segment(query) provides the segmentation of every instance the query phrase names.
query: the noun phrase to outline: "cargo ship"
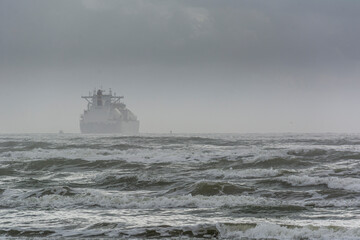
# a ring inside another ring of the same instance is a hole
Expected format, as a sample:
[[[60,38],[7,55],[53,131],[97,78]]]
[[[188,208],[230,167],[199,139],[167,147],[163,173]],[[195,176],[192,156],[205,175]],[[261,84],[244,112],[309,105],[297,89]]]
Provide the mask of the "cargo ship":
[[[139,133],[139,122],[136,117],[126,106],[121,100],[124,96],[116,96],[116,93],[112,93],[111,88],[108,93],[101,89],[95,89],[91,95],[90,91],[88,96],[80,96],[88,102],[87,108],[81,116],[80,119],[80,127],[81,133],[94,134],[113,134],[136,135]]]

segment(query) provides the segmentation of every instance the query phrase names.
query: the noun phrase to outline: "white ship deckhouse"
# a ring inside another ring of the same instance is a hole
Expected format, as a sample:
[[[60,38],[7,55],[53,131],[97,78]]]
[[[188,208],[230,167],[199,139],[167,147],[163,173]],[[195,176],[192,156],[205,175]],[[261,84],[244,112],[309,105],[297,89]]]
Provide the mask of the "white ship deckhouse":
[[[89,96],[82,96],[88,103],[87,109],[83,113],[80,118],[80,127],[81,133],[103,133],[116,134],[135,135],[139,133],[139,122],[134,114],[128,109],[127,109],[125,104],[119,101],[124,97],[113,95],[111,89],[107,95],[104,90],[94,90],[93,94],[89,93]]]

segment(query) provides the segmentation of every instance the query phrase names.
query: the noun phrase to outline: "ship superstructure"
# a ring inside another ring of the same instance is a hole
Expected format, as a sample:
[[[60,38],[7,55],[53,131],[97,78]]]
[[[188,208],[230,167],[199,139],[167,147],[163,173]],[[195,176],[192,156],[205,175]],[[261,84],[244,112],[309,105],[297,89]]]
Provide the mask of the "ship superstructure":
[[[113,95],[111,90],[106,94],[104,90],[99,89],[94,91],[92,95],[90,92],[88,96],[82,96],[81,98],[85,99],[88,103],[87,109],[83,113],[80,118],[80,127],[81,133],[108,133],[119,134],[134,135],[139,133],[139,122],[134,114],[128,109],[127,109],[125,104],[121,102],[122,96],[116,96],[116,94]]]

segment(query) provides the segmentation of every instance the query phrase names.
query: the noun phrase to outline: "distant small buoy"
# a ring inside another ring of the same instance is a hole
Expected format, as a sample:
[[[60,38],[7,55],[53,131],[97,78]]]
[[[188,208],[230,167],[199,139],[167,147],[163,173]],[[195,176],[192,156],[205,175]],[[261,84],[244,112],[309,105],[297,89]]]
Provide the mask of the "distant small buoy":
[[[64,134],[63,130],[61,130],[60,129],[59,134]]]
[[[171,135],[173,133],[171,129],[170,132]]]

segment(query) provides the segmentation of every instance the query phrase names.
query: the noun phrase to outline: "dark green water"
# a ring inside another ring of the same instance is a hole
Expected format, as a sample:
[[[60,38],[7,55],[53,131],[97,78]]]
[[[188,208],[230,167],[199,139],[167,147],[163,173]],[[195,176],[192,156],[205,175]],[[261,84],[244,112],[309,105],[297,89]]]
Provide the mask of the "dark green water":
[[[97,238],[172,238],[265,239],[360,239],[360,135],[330,134],[255,134],[238,135],[234,134],[200,135],[144,135],[136,137],[127,137],[103,135],[49,134],[35,135],[0,135],[0,238]]]

